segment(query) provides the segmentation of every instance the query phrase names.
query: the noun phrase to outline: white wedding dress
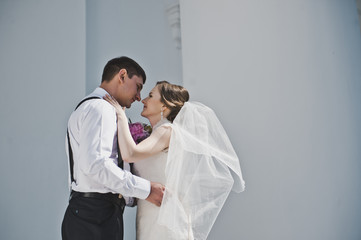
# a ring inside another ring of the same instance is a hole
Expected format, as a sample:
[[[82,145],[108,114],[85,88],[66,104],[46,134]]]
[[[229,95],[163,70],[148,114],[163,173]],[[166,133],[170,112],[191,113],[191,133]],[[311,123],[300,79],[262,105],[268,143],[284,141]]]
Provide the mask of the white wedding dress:
[[[171,234],[169,230],[165,227],[158,224],[157,223],[160,208],[153,204],[145,200],[138,199],[137,206],[136,226],[137,232],[137,240],[154,240],[171,239]],[[137,175],[145,179],[155,182],[161,183],[165,185],[166,178],[165,175],[165,170],[168,153],[169,151],[165,150],[153,156],[134,163],[134,168],[133,169]],[[153,128],[153,130],[163,125],[172,125],[168,120],[164,119],[156,124]]]
[[[145,200],[138,200],[137,219],[137,240],[205,240],[209,233],[231,190],[241,193],[245,188],[245,183],[242,176],[239,160],[226,133],[212,109],[198,102],[186,102],[172,124],[165,119],[156,124],[153,129],[166,125],[172,126],[172,133],[168,150],[163,151],[149,158],[134,163],[134,170],[140,177],[164,184],[166,188],[161,207],[157,207]]]

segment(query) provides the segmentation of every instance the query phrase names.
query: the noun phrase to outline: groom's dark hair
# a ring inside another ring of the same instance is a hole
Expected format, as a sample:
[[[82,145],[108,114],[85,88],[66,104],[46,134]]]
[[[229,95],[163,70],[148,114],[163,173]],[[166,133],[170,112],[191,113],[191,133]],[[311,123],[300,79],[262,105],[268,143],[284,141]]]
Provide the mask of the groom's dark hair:
[[[102,76],[102,82],[106,82],[111,80],[121,69],[126,69],[128,74],[129,78],[132,78],[134,74],[135,75],[139,77],[142,77],[143,81],[144,84],[146,80],[146,76],[145,72],[141,66],[136,62],[132,59],[128,57],[123,56],[121,57],[115,58],[111,60],[105,65]]]

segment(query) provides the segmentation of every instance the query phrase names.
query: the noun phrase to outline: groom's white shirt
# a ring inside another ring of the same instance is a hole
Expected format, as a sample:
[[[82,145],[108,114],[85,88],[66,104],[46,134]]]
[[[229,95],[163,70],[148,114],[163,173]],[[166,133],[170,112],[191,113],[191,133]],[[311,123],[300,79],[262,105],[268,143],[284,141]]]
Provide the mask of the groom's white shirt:
[[[124,162],[124,170],[117,167],[117,126],[115,108],[103,99],[91,99],[81,104],[77,110],[72,113],[69,119],[68,126],[69,135],[74,159],[74,178],[76,182],[72,182],[69,177],[69,184],[72,190],[80,192],[119,193],[123,195],[126,201],[127,205],[132,205],[133,197],[143,199],[147,198],[150,192],[150,182],[146,180],[133,175],[129,171],[130,168],[128,163]],[[102,98],[107,92],[103,89],[98,87],[88,97],[96,96]],[[66,138],[66,150],[68,157],[68,144]]]

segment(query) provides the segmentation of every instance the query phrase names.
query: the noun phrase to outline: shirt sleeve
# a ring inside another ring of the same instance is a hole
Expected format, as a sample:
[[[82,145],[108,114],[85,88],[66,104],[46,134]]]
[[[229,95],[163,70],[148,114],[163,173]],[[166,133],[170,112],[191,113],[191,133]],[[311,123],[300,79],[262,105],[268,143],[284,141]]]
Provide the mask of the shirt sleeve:
[[[133,175],[128,171],[123,170],[117,166],[116,149],[117,148],[115,139],[117,129],[116,116],[113,106],[102,100],[94,101],[88,106],[89,108],[82,118],[82,127],[80,131],[79,151],[80,155],[85,157],[79,163],[79,169],[93,181],[104,186],[106,188],[115,193],[119,193],[125,196],[143,199],[147,198],[150,192],[150,182],[139,177]]]

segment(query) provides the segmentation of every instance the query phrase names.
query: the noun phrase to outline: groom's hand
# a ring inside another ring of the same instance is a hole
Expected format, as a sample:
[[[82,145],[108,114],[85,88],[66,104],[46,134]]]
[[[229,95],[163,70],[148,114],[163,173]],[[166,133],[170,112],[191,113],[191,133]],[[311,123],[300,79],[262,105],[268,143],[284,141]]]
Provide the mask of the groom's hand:
[[[153,182],[151,182],[151,190],[149,196],[145,199],[148,201],[158,206],[158,207],[161,205],[163,196],[164,194],[165,188],[162,184]]]

